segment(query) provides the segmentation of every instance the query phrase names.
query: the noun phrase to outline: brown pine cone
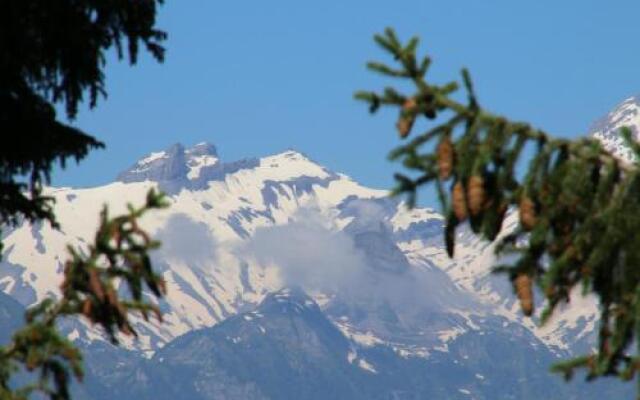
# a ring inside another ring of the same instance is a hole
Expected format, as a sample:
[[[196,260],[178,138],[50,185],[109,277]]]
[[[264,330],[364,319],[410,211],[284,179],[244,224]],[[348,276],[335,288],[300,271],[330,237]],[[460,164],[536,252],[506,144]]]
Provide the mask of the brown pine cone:
[[[25,364],[28,371],[33,371],[40,363],[39,357],[38,357],[37,353],[33,351],[29,351],[29,352],[26,358]]]
[[[519,207],[519,211],[520,221],[522,226],[526,231],[530,231],[535,226],[536,222],[536,215],[535,204],[532,199],[526,196],[523,196],[520,201]]]
[[[504,202],[502,202],[498,207],[498,213],[500,217],[501,220],[505,218],[504,217],[506,213],[508,210],[508,204]]]
[[[92,319],[92,304],[91,300],[87,299],[85,299],[82,305],[82,314],[86,317],[90,319]]]
[[[533,301],[532,280],[530,276],[521,272],[516,278],[513,283],[515,288],[516,294],[520,302],[521,309],[526,316],[531,316],[533,312]]]
[[[474,175],[469,179],[468,188],[468,199],[469,203],[468,205],[469,211],[472,216],[478,215],[483,209],[485,201],[485,196],[484,181],[481,176]]]
[[[466,220],[468,215],[466,201],[465,197],[464,188],[461,182],[456,182],[453,188],[452,193],[452,205],[455,216],[460,221]]]
[[[98,271],[93,267],[89,272],[89,285],[91,290],[96,297],[101,301],[103,301],[105,296],[103,286],[101,281],[98,275]]]
[[[117,297],[114,289],[113,288],[109,288],[106,293],[107,302],[111,305],[113,306],[117,306],[118,302],[118,298]]]
[[[124,322],[119,328],[122,333],[128,336],[130,336],[135,335],[135,334],[130,325],[126,322]]]
[[[161,295],[163,295],[163,296],[167,294],[166,282],[163,277],[162,279],[161,277],[156,280],[156,284]]]
[[[79,353],[76,349],[67,347],[61,351],[61,355],[68,360],[74,360],[79,358]]]
[[[408,136],[415,122],[416,118],[415,112],[412,110],[417,106],[416,102],[414,98],[407,98],[402,106],[401,113],[396,125],[398,131],[401,138],[404,138]]]
[[[398,121],[396,125],[398,131],[401,138],[404,138],[408,136],[415,120],[415,117],[409,116],[403,117],[405,116],[401,116]]]
[[[158,321],[162,322],[163,320],[162,314],[160,308],[154,305],[150,305],[150,309],[157,319]]]
[[[454,149],[449,136],[447,135],[442,139],[437,148],[437,161],[440,179],[444,180],[448,179],[451,175],[453,169],[454,159]]]

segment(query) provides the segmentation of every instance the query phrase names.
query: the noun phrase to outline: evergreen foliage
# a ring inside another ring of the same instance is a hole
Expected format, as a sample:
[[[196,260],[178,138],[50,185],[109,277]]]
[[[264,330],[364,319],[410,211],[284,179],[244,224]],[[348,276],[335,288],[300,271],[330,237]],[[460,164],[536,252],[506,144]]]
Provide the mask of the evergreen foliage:
[[[40,392],[54,399],[68,399],[71,373],[80,381],[83,376],[81,355],[78,349],[57,330],[56,323],[63,317],[84,315],[92,324],[102,327],[113,343],[118,343],[117,332],[136,336],[136,331],[128,320],[131,312],[140,312],[146,321],[150,314],[163,321],[158,306],[144,298],[142,289],[146,288],[159,300],[166,292],[164,280],[152,270],[148,252],[159,246],[158,242],[151,240],[148,234],[139,228],[137,221],[146,211],[166,207],[163,195],[150,190],[144,207],[136,208],[130,205],[128,214],[109,219],[107,207],[102,210],[100,224],[93,243],[87,249],[68,248],[70,257],[64,267],[64,279],[60,287],[62,295],[58,301],[50,297],[26,311],[26,326],[14,333],[11,343],[0,349],[0,398],[16,400],[27,399],[33,392]],[[23,367],[29,372],[38,371],[38,380],[19,388],[12,387],[11,376]],[[126,285],[128,292],[126,297],[118,287]]]
[[[50,198],[41,194],[42,185],[49,181],[51,168],[57,161],[64,166],[69,157],[79,161],[87,155],[90,150],[103,147],[103,143],[89,135],[58,120],[54,103],[64,104],[68,118],[75,117],[80,103],[87,94],[91,108],[96,106],[99,96],[106,96],[104,70],[107,50],[115,48],[120,59],[127,55],[133,65],[137,59],[141,42],[157,60],[163,61],[164,53],[161,43],[165,38],[165,33],[154,28],[156,9],[161,0],[108,0],[102,1],[0,0],[0,130],[5,138],[0,150],[0,223],[16,224],[21,216],[33,221],[44,219],[56,225]]]
[[[466,222],[475,233],[490,241],[497,239],[505,217],[510,210],[519,212],[520,223],[516,230],[500,238],[496,250],[507,262],[494,269],[509,276],[524,313],[529,316],[534,312],[533,285],[539,285],[547,303],[541,314],[541,323],[545,323],[561,304],[569,302],[575,286],[581,286],[583,294],[596,295],[600,303],[598,352],[554,365],[552,369],[570,379],[576,368],[586,369],[588,379],[612,375],[628,381],[637,375],[640,386],[640,349],[631,347],[640,342],[640,188],[640,168],[617,158],[605,151],[597,140],[590,138],[571,140],[555,138],[525,123],[513,121],[486,111],[479,105],[468,71],[462,70],[462,80],[467,96],[466,102],[455,101],[454,94],[460,85],[455,81],[439,86],[425,79],[432,59],[417,57],[418,37],[402,44],[392,29],[387,29],[383,34],[375,36],[375,41],[394,58],[397,67],[375,62],[368,63],[369,70],[408,81],[416,90],[406,95],[390,86],[381,92],[357,92],[355,97],[368,103],[372,113],[384,106],[398,109],[397,131],[402,139],[410,136],[418,118],[426,117],[428,128],[391,152],[390,159],[401,161],[410,174],[396,174],[397,186],[394,193],[407,195],[409,205],[414,206],[418,189],[427,184],[435,185],[446,217],[445,241],[449,255],[454,256],[456,228]],[[640,156],[640,145],[634,142],[629,128],[621,132],[636,154]],[[527,165],[524,177],[515,170],[518,165]],[[523,150],[531,144],[536,150],[532,156]]]
[[[78,162],[94,149],[103,148],[104,144],[90,135],[57,119],[55,105],[63,105],[68,118],[73,119],[86,96],[92,109],[100,97],[106,97],[104,69],[107,51],[114,48],[119,59],[127,58],[132,65],[136,63],[141,45],[158,61],[163,61],[165,33],[156,29],[156,10],[163,0],[0,0],[0,131],[5,136],[0,151],[0,227],[5,228],[25,222],[47,221],[55,228],[59,227],[55,217],[52,198],[43,194],[43,185],[49,183],[51,171],[57,162],[63,167],[70,158]],[[164,283],[152,268],[147,252],[158,246],[137,224],[138,218],[148,211],[166,206],[162,196],[150,190],[144,207],[136,208],[130,206],[128,214],[110,218],[105,207],[101,215],[100,225],[93,244],[86,249],[69,248],[70,258],[66,266],[59,300],[47,299],[28,310],[24,327],[14,334],[11,343],[0,349],[0,399],[25,399],[36,393],[55,399],[69,399],[70,376],[82,378],[80,351],[57,330],[56,323],[63,317],[84,315],[88,320],[104,329],[112,342],[117,343],[118,333],[136,335],[129,321],[130,312],[140,312],[145,319],[151,314],[161,317],[158,308],[143,296],[143,289],[147,288],[156,299],[164,295]],[[18,382],[35,376],[36,381],[16,388]],[[115,289],[121,285],[128,288],[128,293]]]

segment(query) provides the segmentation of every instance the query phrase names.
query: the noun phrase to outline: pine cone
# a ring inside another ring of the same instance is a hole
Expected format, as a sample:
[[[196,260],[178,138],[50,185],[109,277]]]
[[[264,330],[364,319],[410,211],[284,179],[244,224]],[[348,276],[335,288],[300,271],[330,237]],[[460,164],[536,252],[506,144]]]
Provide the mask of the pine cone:
[[[403,138],[407,137],[410,132],[412,127],[415,120],[415,116],[401,116],[398,121],[396,126],[398,131],[401,138]]]
[[[472,216],[478,215],[482,210],[484,206],[485,200],[485,196],[484,181],[481,176],[474,175],[469,179],[468,188],[468,196],[469,206],[468,204],[469,211]]]
[[[453,167],[454,159],[454,149],[449,136],[447,135],[442,139],[437,148],[437,161],[440,179],[444,180],[448,179],[451,175]]]
[[[91,290],[96,297],[101,301],[103,301],[105,296],[102,284],[99,277],[96,269],[92,268],[89,272],[89,285]]]
[[[73,348],[67,347],[61,351],[61,355],[68,360],[75,360],[79,358],[79,354],[77,350]]]
[[[35,351],[30,351],[27,356],[25,364],[28,371],[33,371],[40,363],[39,357]]]
[[[166,295],[167,294],[166,281],[162,278],[161,277],[156,280],[156,284],[160,294],[162,295]]]
[[[417,105],[415,98],[411,97],[405,100],[402,107],[404,111],[410,111],[416,107]]]
[[[528,274],[520,273],[514,281],[514,285],[517,296],[520,302],[521,309],[526,316],[531,316],[533,312],[533,299],[532,282],[531,278]]]
[[[129,336],[135,335],[135,333],[131,328],[129,324],[125,322],[119,327],[120,331],[121,332],[126,335]]]
[[[92,303],[89,299],[85,299],[82,306],[82,314],[86,317],[90,319],[92,319]]]
[[[403,103],[401,113],[396,126],[398,131],[401,138],[404,138],[408,136],[415,122],[416,118],[415,112],[412,111],[416,106],[416,102],[414,98],[409,98]]]
[[[116,307],[116,308],[118,312],[122,317],[124,319],[126,319],[128,310],[126,305],[120,302],[117,302]],[[145,314],[145,321],[147,321],[148,320]]]
[[[464,188],[461,182],[456,182],[453,188],[452,193],[452,205],[454,213],[458,221],[463,221],[467,219],[467,208],[464,190]]]
[[[118,299],[116,295],[115,291],[113,288],[109,288],[106,293],[107,302],[111,305],[115,307],[118,303]]]
[[[530,231],[535,226],[536,222],[536,217],[535,204],[531,198],[524,196],[520,199],[519,210],[520,221],[522,226],[526,231]]]
[[[30,333],[30,340],[34,342],[38,342],[42,340],[42,334],[39,330],[35,329],[32,329]]]
[[[152,311],[155,315],[158,321],[162,322],[163,320],[162,314],[160,310],[157,306],[151,305],[151,309]]]
[[[498,212],[500,220],[503,220],[505,215],[508,210],[508,204],[504,202],[502,202],[498,207]]]

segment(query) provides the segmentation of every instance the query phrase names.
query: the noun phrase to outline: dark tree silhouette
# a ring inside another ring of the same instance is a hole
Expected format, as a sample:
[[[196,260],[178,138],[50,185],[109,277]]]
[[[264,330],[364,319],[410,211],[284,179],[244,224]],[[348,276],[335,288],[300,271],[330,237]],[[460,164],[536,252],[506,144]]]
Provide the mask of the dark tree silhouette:
[[[54,103],[63,103],[69,118],[75,117],[80,102],[87,96],[91,107],[96,106],[99,96],[106,96],[104,69],[106,59],[105,52],[114,46],[120,59],[127,56],[132,64],[136,62],[140,44],[144,45],[157,60],[163,61],[164,50],[161,44],[166,34],[154,28],[158,0],[110,0],[100,1],[26,0],[1,0],[0,5],[0,102],[0,129],[3,133],[5,143],[0,148],[0,221],[14,223],[19,216],[32,220],[45,219],[55,224],[50,199],[41,196],[41,185],[49,181],[51,168],[56,161],[64,164],[70,158],[80,161],[92,149],[104,147],[102,143],[86,133],[62,123],[56,117]]]
[[[160,63],[164,57],[163,42],[167,35],[156,28],[156,11],[162,0],[0,0],[0,131],[3,135],[3,143],[0,147],[0,227],[4,228],[24,222],[48,221],[53,227],[58,227],[53,207],[53,199],[43,194],[43,186],[50,182],[50,173],[57,162],[64,168],[69,158],[80,162],[91,150],[104,147],[103,143],[88,134],[61,121],[56,114],[56,105],[63,105],[67,117],[73,120],[82,101],[87,101],[92,109],[101,97],[106,97],[105,74],[106,53],[113,48],[119,57],[135,65],[141,45]],[[145,205],[139,208],[130,207],[128,214],[113,218],[104,209],[94,243],[81,252],[70,248],[70,260],[65,264],[64,279],[59,300],[48,299],[27,311],[25,327],[14,334],[11,342],[0,349],[0,399],[24,399],[37,391],[53,399],[69,399],[68,386],[71,374],[82,378],[81,354],[56,328],[56,321],[63,316],[82,315],[103,328],[113,342],[117,342],[117,332],[136,334],[127,317],[131,311],[141,312],[145,319],[149,312],[159,315],[157,308],[143,299],[142,290],[146,287],[157,297],[164,295],[164,282],[153,272],[147,252],[158,245],[137,226],[136,220],[148,210],[166,206],[161,195],[150,191]],[[9,383],[12,375],[23,368],[36,374],[34,381],[16,389]],[[128,295],[122,295],[114,289],[117,278],[130,289]]]

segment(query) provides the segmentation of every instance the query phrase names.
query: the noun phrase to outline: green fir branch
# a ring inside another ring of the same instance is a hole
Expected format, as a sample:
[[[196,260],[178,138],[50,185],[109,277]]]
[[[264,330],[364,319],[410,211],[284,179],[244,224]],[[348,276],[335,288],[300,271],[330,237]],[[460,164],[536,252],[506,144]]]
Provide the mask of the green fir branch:
[[[533,285],[539,286],[546,299],[546,306],[541,315],[543,323],[558,311],[558,306],[570,301],[574,287],[582,287],[583,293],[596,295],[600,305],[600,333],[597,352],[554,365],[553,370],[570,379],[576,369],[586,369],[588,379],[611,375],[627,380],[640,376],[640,349],[631,349],[632,343],[640,343],[640,174],[637,166],[610,154],[595,138],[565,139],[556,138],[527,124],[493,114],[481,108],[468,71],[462,70],[462,84],[467,94],[466,104],[451,97],[460,85],[454,82],[438,86],[425,78],[432,60],[428,57],[416,58],[418,39],[411,39],[405,47],[390,28],[373,38],[383,49],[392,55],[397,67],[389,67],[380,63],[370,63],[374,70],[412,83],[416,90],[405,94],[389,88],[382,93],[358,92],[355,97],[369,104],[373,113],[383,106],[399,109],[397,128],[401,138],[414,137],[390,153],[390,159],[400,162],[411,174],[396,174],[397,184],[392,193],[407,195],[409,207],[415,205],[419,188],[434,183],[446,220],[444,238],[448,254],[454,256],[456,229],[462,224],[468,224],[474,233],[488,240],[496,239],[511,208],[521,222],[515,230],[502,236],[496,244],[496,254],[508,256],[509,262],[495,268],[496,273],[508,274],[525,315],[533,314]],[[623,129],[621,133],[638,161],[640,154],[640,146],[633,138],[631,130]],[[416,118],[425,118],[429,127],[425,133],[414,133]],[[530,143],[536,150],[532,156],[523,151]],[[520,166],[527,167],[523,178],[515,170]]]

